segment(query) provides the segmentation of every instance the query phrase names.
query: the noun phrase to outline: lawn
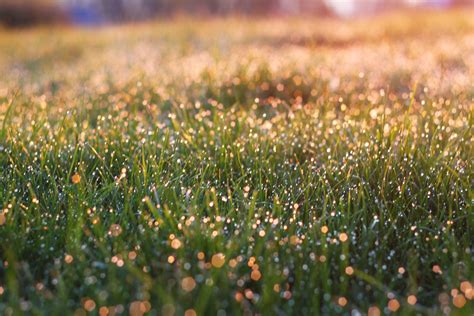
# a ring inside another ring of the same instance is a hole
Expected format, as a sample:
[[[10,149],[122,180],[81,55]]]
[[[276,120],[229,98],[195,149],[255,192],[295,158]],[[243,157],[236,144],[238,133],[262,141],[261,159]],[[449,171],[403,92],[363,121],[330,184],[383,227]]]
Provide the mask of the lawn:
[[[336,314],[471,315],[474,311],[474,192],[473,188],[474,58],[474,11],[459,11],[397,14],[353,20],[302,18],[185,18],[141,24],[95,28],[51,27],[0,31],[0,315],[77,315],[300,315]]]

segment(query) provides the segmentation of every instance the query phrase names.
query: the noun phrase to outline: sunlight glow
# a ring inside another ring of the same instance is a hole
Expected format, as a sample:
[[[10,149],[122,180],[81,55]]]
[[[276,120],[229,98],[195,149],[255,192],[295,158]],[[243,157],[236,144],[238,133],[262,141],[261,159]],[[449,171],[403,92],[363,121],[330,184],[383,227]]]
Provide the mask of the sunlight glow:
[[[335,11],[337,15],[345,17],[353,15],[356,11],[357,7],[356,6],[355,0],[325,0],[328,6]]]

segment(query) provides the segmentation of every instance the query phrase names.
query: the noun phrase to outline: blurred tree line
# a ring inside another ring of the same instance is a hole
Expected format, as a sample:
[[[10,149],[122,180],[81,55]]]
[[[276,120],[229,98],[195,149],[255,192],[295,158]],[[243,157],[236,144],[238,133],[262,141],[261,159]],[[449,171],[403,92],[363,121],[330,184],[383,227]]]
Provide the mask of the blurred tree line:
[[[68,21],[80,23],[96,23],[130,21],[148,19],[158,16],[167,16],[177,14],[223,15],[232,13],[245,14],[299,13],[301,12],[328,15],[331,11],[323,0],[0,0],[0,23],[9,26],[19,26],[42,23],[52,23]]]
[[[293,13],[302,12],[300,11],[322,14],[329,14],[331,11],[323,0],[97,0],[94,5],[107,20],[131,20],[149,18],[159,15],[170,15],[178,13],[195,14],[227,14],[231,13],[250,14],[259,14],[282,13],[286,12]],[[81,0],[76,0],[76,2],[81,2]]]
[[[9,26],[23,26],[41,24],[45,24],[62,22],[66,22],[68,19],[66,12],[58,7],[56,2],[45,0],[30,1],[22,0],[0,0],[0,25]]]
[[[181,13],[185,14],[216,15],[223,15],[232,13],[241,14],[255,14],[259,15],[279,13],[286,14],[314,14],[327,16],[334,13],[326,0],[0,0],[0,24],[11,26],[19,26],[50,23],[69,22],[86,24],[141,20],[153,18],[157,16],[168,16]],[[399,0],[376,0],[365,2],[356,2],[358,8],[370,2],[372,12],[403,7],[407,5],[407,1]],[[474,4],[474,0],[426,0],[427,5],[440,4],[445,6],[468,5]],[[363,12],[364,8],[360,8],[359,12]],[[348,0],[334,0],[338,1],[350,1]]]

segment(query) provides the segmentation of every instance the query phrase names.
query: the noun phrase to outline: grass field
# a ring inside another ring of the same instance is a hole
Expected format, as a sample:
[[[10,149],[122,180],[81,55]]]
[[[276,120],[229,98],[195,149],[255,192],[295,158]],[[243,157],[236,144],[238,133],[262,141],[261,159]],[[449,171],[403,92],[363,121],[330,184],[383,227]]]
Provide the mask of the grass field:
[[[247,315],[390,314],[413,315],[471,315],[474,311],[473,115],[474,99],[474,11],[463,11],[401,14],[351,21],[308,18],[234,19],[190,19],[94,29],[55,28],[0,30],[0,314],[75,315]]]

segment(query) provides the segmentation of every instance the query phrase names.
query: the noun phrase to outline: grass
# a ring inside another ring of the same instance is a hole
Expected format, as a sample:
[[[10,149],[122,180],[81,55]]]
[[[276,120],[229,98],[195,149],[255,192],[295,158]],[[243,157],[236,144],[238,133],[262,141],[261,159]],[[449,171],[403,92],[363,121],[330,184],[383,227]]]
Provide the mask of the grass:
[[[158,23],[90,29],[41,29],[0,32],[0,277],[0,314],[29,314],[164,315],[305,314],[335,314],[470,315],[474,309],[474,278],[473,149],[474,51],[472,11],[395,15],[370,20],[256,19],[229,18],[206,21],[184,19]]]

